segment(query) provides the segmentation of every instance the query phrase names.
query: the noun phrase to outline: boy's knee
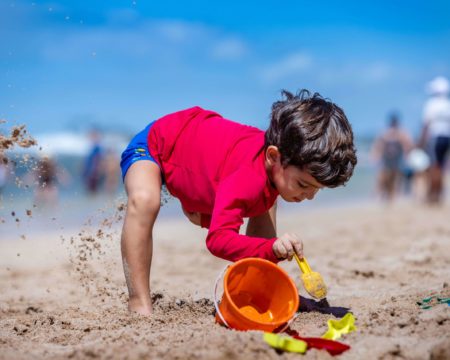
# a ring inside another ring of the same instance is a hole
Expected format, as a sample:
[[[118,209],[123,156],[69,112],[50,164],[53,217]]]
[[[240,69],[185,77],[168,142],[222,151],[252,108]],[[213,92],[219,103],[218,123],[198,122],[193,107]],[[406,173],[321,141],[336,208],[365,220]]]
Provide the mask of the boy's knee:
[[[135,212],[142,214],[150,214],[159,211],[160,205],[160,195],[153,193],[149,191],[136,191],[128,195],[128,211]]]

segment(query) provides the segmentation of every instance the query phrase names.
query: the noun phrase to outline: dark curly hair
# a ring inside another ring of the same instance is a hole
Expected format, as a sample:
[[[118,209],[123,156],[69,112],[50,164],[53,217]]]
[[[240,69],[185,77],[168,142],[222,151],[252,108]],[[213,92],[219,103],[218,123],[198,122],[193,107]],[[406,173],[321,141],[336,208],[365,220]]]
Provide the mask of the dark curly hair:
[[[292,165],[305,169],[320,183],[331,188],[345,184],[351,177],[357,161],[355,148],[353,142],[353,134],[351,126],[346,116],[341,108],[317,93],[312,94],[304,88],[295,95],[282,89],[282,99],[272,104],[271,120],[270,125],[265,134],[265,149],[272,144],[280,150],[282,166],[286,167]]]

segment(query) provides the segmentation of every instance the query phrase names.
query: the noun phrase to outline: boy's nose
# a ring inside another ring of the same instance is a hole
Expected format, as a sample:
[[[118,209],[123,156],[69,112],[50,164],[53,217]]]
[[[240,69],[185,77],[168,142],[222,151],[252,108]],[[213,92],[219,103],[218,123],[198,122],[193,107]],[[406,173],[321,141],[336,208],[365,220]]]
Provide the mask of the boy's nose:
[[[320,189],[315,189],[313,190],[308,192],[307,196],[305,197],[309,200],[315,199],[314,198],[315,196],[319,190]]]

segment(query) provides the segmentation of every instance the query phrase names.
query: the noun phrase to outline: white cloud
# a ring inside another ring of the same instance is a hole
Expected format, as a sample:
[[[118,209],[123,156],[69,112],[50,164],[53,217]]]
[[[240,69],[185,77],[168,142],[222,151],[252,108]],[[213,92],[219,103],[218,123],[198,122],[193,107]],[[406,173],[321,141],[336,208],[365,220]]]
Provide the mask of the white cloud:
[[[389,79],[391,75],[391,69],[390,65],[382,62],[378,62],[369,64],[365,67],[363,67],[361,72],[363,77],[366,81],[376,83],[383,82]]]
[[[143,60],[148,59],[169,59],[180,61],[185,57],[192,56],[199,58],[209,56],[215,58],[230,60],[240,58],[246,53],[247,49],[243,41],[237,38],[226,38],[214,28],[208,27],[202,24],[174,20],[154,21],[137,21],[124,26],[127,19],[131,19],[135,14],[131,13],[115,13],[110,16],[110,20],[121,26],[89,28],[73,28],[68,31],[58,33],[52,32],[41,33],[40,48],[45,59],[52,61],[64,60],[69,61],[77,61],[94,55],[100,58],[108,55],[111,59]]]
[[[204,38],[209,32],[207,27],[200,24],[186,22],[182,21],[174,20],[167,20],[161,21],[153,22],[151,27],[156,33],[158,35],[166,39],[175,43],[180,43],[184,41],[189,41],[193,39],[197,39],[198,40]]]
[[[268,82],[274,82],[281,79],[291,76],[297,75],[309,69],[312,64],[312,60],[311,56],[303,52],[296,52],[288,55],[277,62],[263,68],[260,75],[261,75],[262,79]]]
[[[236,60],[240,59],[248,53],[248,49],[245,43],[241,39],[235,38],[230,38],[222,40],[212,46],[211,54],[213,58],[221,60]]]
[[[317,77],[321,83],[328,85],[335,84],[359,84],[359,86],[369,86],[387,83],[393,76],[398,77],[403,74],[405,76],[406,69],[394,69],[393,65],[384,61],[378,61],[369,63],[355,62],[319,67],[317,73]]]

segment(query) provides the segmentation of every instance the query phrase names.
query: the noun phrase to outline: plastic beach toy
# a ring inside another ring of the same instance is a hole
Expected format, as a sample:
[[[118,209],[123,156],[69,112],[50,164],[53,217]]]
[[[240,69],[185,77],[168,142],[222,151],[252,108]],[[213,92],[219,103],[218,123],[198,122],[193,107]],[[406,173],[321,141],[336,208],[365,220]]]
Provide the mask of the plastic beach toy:
[[[417,305],[419,305],[421,309],[429,309],[433,307],[434,306],[441,304],[446,304],[450,307],[450,298],[440,297],[436,295],[434,295],[423,299],[422,300],[417,302]]]
[[[328,329],[326,333],[321,337],[325,339],[335,340],[339,338],[343,335],[357,330],[354,324],[355,320],[354,316],[350,313],[347,313],[342,319],[338,320],[334,320],[332,319],[328,320]]]
[[[311,337],[301,337],[296,330],[289,329],[285,332],[296,339],[304,341],[307,343],[307,348],[310,349],[314,348],[320,350],[326,350],[329,354],[334,356],[342,353],[352,348],[348,345],[337,341],[327,339]]]
[[[302,272],[302,280],[305,290],[313,297],[319,300],[325,298],[327,294],[327,289],[324,281],[321,275],[317,272],[312,271],[305,257],[301,259],[294,253],[295,259]]]
[[[307,344],[305,341],[294,339],[294,338],[266,332],[263,337],[266,343],[267,343],[272,347],[279,350],[290,352],[301,353],[305,353],[307,349]]]
[[[217,296],[217,287],[223,273],[217,278],[214,294],[214,301],[216,309],[216,321],[231,328],[238,330],[260,330],[268,332],[278,331],[286,327],[294,318],[299,305],[299,298],[297,289],[294,282],[284,270],[270,261],[258,258],[247,258],[238,261],[227,268],[223,280],[223,292],[222,301],[218,305]]]

